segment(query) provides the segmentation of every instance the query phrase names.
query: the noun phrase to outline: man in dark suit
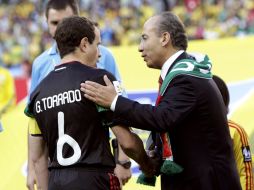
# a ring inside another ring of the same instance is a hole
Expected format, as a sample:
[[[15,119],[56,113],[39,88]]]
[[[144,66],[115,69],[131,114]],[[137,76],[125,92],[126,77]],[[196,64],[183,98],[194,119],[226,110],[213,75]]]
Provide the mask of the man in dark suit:
[[[161,175],[161,190],[239,190],[241,189],[234,159],[231,141],[227,124],[226,111],[219,91],[211,78],[212,76],[210,72],[211,66],[208,57],[204,57],[201,61],[197,61],[190,56],[185,52],[187,48],[187,39],[183,25],[177,16],[169,12],[164,12],[148,19],[144,25],[142,36],[139,49],[148,67],[162,70],[160,76],[163,81],[157,101],[157,106],[147,105],[142,105],[121,96],[116,95],[114,87],[105,75],[104,78],[107,86],[103,86],[92,82],[81,83],[81,90],[85,92],[85,97],[103,106],[108,107],[115,112],[116,117],[120,117],[126,119],[130,125],[136,128],[160,132],[166,132],[170,140],[174,161],[183,167],[183,171],[179,174],[171,176]]]

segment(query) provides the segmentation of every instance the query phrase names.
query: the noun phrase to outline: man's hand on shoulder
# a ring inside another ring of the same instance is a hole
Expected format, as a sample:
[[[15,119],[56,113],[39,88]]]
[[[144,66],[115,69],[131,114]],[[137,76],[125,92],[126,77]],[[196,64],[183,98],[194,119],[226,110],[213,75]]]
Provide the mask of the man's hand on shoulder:
[[[84,96],[88,99],[104,107],[109,108],[110,108],[112,102],[117,94],[116,90],[115,90],[114,86],[111,81],[110,81],[106,75],[104,75],[104,80],[106,84],[106,86],[100,84],[92,81],[85,81],[85,83],[81,83],[81,91],[84,92]]]

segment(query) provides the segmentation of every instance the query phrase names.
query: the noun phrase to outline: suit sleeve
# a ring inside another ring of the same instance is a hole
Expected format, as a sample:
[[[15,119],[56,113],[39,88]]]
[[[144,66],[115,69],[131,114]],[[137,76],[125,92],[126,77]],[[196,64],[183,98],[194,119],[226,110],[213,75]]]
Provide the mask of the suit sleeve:
[[[191,82],[183,76],[177,76],[169,85],[159,105],[158,106],[154,106],[146,104],[141,104],[123,97],[119,95],[116,105],[115,114],[119,117],[123,118],[129,121],[129,125],[140,129],[156,131],[167,131],[177,125],[180,125],[183,120],[189,115],[196,105],[196,101],[195,90]]]

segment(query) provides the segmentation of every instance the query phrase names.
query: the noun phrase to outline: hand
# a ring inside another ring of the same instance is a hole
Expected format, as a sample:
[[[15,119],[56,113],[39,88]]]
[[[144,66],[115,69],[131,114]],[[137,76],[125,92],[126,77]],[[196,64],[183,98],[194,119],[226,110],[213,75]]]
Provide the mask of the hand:
[[[117,94],[113,85],[106,75],[105,74],[103,78],[106,84],[106,86],[100,84],[95,82],[89,81],[85,81],[85,83],[81,83],[81,91],[85,93],[84,96],[88,99],[104,107],[110,108],[112,102]]]
[[[162,160],[158,157],[156,157],[153,151],[149,151],[148,154],[148,158],[146,162],[142,165],[141,164],[140,168],[145,175],[145,176],[150,177],[155,176],[153,175],[158,175],[160,170],[160,168],[162,164]]]
[[[36,183],[36,176],[34,168],[35,167],[31,164],[28,168],[27,176],[26,185],[27,189],[32,190],[36,189],[34,187]]]
[[[115,175],[118,177],[120,184],[121,187],[127,183],[131,177],[132,173],[131,174],[131,169],[126,169],[122,166],[118,164],[116,164],[116,166],[114,170]]]

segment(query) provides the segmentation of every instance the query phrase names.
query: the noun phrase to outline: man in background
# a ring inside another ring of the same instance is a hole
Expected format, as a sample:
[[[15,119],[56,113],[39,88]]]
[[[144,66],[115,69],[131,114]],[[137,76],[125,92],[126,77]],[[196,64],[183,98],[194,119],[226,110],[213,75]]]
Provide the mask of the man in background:
[[[231,138],[232,138],[234,155],[236,161],[238,173],[239,175],[242,188],[242,190],[254,190],[253,174],[252,169],[252,161],[251,154],[250,145],[247,133],[246,132],[243,127],[236,123],[231,120],[228,120],[228,124],[230,132]],[[227,112],[228,114],[229,108],[230,96],[228,88],[225,82],[219,77],[215,75],[213,75],[213,79],[218,87],[221,93]]]

